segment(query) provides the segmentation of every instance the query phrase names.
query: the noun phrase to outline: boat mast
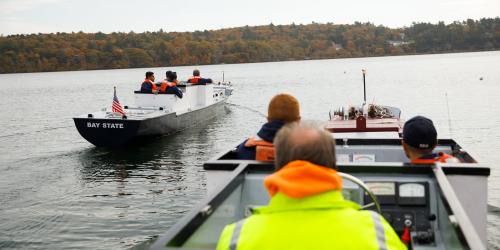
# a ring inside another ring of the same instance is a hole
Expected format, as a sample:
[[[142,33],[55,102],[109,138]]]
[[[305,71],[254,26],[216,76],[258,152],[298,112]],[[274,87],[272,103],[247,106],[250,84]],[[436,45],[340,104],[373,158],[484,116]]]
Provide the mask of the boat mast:
[[[445,92],[445,96],[448,116],[448,121],[450,137],[453,138],[452,124],[451,123],[450,111],[448,99],[447,92]]]
[[[364,69],[362,69],[363,78],[364,92],[364,98],[363,107],[366,103],[366,85],[365,80],[366,70]]]

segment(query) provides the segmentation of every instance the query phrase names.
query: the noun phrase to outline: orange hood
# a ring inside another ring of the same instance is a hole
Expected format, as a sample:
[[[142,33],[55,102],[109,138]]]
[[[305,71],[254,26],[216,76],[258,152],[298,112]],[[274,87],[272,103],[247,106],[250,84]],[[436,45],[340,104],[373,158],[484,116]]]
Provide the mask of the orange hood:
[[[271,197],[280,192],[292,198],[301,198],[333,190],[342,190],[342,180],[336,170],[316,165],[306,161],[297,160],[289,163],[273,174],[265,178],[264,183]]]

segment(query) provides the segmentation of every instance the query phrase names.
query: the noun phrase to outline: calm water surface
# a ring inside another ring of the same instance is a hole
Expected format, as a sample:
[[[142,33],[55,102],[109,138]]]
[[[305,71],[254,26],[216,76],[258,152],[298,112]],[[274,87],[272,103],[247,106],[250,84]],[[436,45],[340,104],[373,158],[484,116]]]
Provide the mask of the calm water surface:
[[[209,123],[172,136],[152,139],[150,143],[113,150],[96,148],[80,137],[73,124],[72,116],[111,107],[113,86],[117,86],[117,94],[122,104],[133,103],[133,90],[138,89],[145,70],[154,70],[159,80],[167,68],[114,70],[0,75],[0,235],[0,249],[120,249],[127,248],[164,232],[205,195],[206,176],[201,164],[216,154],[229,149],[256,132],[265,119],[268,100],[277,93],[288,92],[296,96],[302,104],[302,118],[326,121],[330,109],[347,104],[359,104],[363,99],[361,68],[367,68],[367,81],[368,101],[401,107],[404,119],[419,114],[428,116],[435,121],[440,137],[453,137],[480,162],[492,168],[489,184],[489,204],[500,207],[500,169],[496,163],[500,162],[499,146],[500,136],[500,52],[473,53],[309,61],[228,65],[201,66],[202,75],[221,81],[223,70],[226,76],[234,85],[234,95],[230,97],[226,115]],[[490,213],[488,218],[489,248],[500,248],[500,214]],[[176,71],[181,78],[187,78],[195,67],[176,67],[167,69]]]

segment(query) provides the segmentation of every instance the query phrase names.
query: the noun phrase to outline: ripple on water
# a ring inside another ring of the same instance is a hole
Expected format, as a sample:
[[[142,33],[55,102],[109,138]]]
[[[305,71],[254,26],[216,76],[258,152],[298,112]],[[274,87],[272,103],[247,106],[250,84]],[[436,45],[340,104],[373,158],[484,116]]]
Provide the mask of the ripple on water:
[[[500,172],[497,167],[500,157],[497,151],[500,132],[497,128],[500,120],[487,112],[477,112],[500,106],[497,96],[500,91],[500,67],[499,52],[445,55],[395,57],[252,64],[203,66],[206,73],[224,71],[234,77],[234,95],[230,98],[226,115],[203,126],[198,125],[175,135],[147,139],[146,143],[115,149],[95,148],[82,139],[74,127],[71,117],[110,106],[114,83],[119,83],[120,100],[124,105],[133,102],[132,91],[137,88],[137,77],[143,74],[144,69],[112,70],[81,72],[0,75],[0,87],[21,80],[26,88],[38,90],[28,93],[7,92],[0,90],[0,110],[8,110],[15,105],[19,112],[0,112],[0,201],[0,248],[23,249],[115,249],[128,248],[166,231],[205,196],[206,176],[201,164],[214,156],[235,146],[246,138],[254,135],[266,119],[267,105],[273,95],[283,92],[294,94],[301,104],[301,116],[305,119],[326,120],[329,110],[339,105],[358,104],[363,97],[360,87],[360,65],[369,69],[367,83],[368,99],[377,103],[397,106],[402,109],[404,119],[421,113],[433,119],[441,135],[449,134],[480,162],[493,168],[489,182],[489,203],[500,207]],[[500,247],[500,216],[492,212],[488,217],[489,248],[494,249]],[[174,67],[179,75],[189,75],[193,67]],[[449,118],[443,93],[435,89],[446,89],[449,103]],[[480,84],[469,79],[480,72],[484,79]],[[41,105],[30,105],[36,99]],[[67,100],[78,100],[69,106]],[[76,84],[66,84],[69,78]],[[165,72],[165,68],[153,69]]]

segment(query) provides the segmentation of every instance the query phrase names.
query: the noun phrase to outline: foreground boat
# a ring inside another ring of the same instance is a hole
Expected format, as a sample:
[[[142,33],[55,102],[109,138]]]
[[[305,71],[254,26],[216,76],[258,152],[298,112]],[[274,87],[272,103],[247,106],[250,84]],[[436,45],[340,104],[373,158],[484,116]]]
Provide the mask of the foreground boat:
[[[353,118],[356,124],[361,126],[352,128],[352,119],[341,120],[337,117],[326,124],[326,128],[335,132],[338,168],[343,178],[345,198],[358,203],[366,209],[376,210],[383,215],[400,236],[406,230],[410,232],[409,249],[486,249],[487,241],[487,179],[491,170],[480,165],[452,139],[439,139],[435,150],[455,156],[462,162],[431,165],[415,165],[408,162],[401,145],[399,115],[394,123],[395,127],[391,130],[387,130],[387,124],[377,122],[365,115]],[[138,249],[214,249],[220,234],[225,225],[235,222],[248,216],[253,207],[267,205],[269,198],[263,184],[263,179],[274,171],[272,163],[237,159],[234,151],[227,151],[203,165],[207,173],[208,196],[156,241],[137,246]],[[366,133],[367,119],[372,131]]]
[[[330,119],[325,124],[325,129],[332,132],[336,142],[337,167],[343,180],[343,194],[345,198],[360,204],[363,209],[374,210],[384,216],[398,234],[409,240],[408,245],[409,249],[487,249],[487,180],[491,169],[480,165],[452,139],[439,139],[435,151],[455,156],[460,162],[416,165],[409,162],[401,144],[401,138],[404,122],[400,119],[401,111],[395,107],[366,104],[366,90],[363,105],[342,108],[330,113]],[[208,196],[164,234],[154,241],[138,245],[136,249],[215,249],[220,235],[225,226],[250,216],[253,207],[268,205],[269,197],[263,185],[263,179],[274,171],[273,163],[238,159],[235,151],[231,150],[216,157],[203,165],[207,175]],[[363,69],[363,81],[366,73]]]
[[[173,94],[160,94],[142,93],[139,91],[135,91],[135,106],[124,106],[125,115],[104,109],[104,110],[78,116],[73,118],[77,129],[82,137],[96,146],[116,146],[123,145],[145,136],[167,135],[187,128],[219,116],[223,115],[224,111],[224,104],[227,99],[232,93],[232,89],[230,85],[224,84],[208,84],[206,85],[181,85],[177,86],[183,91],[183,98],[179,98]]]

